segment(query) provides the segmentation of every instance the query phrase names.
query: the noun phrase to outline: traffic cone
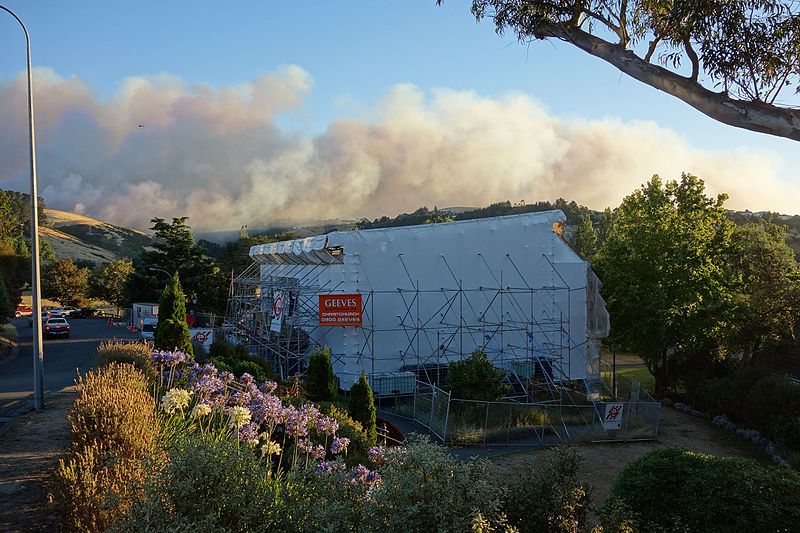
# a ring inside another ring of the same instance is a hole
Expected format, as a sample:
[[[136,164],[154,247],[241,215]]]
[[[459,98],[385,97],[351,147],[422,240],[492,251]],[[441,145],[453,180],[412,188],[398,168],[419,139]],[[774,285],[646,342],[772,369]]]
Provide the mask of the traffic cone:
[[[107,323],[107,327],[111,327],[113,326],[113,322],[111,318],[112,317],[109,317]]]
[[[130,327],[129,329],[131,333],[135,332],[136,330],[135,326],[134,326],[133,322],[130,323]]]

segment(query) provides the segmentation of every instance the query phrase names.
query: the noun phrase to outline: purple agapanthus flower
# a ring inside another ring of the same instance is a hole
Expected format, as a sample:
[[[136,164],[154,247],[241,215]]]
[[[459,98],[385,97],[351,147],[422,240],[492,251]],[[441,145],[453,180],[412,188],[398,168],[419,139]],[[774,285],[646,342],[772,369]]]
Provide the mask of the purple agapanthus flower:
[[[174,366],[186,361],[190,358],[188,354],[180,351],[173,351],[157,350],[152,353],[151,358],[155,364],[165,366]]]
[[[337,455],[341,453],[346,453],[350,440],[345,437],[338,437],[333,440],[330,447],[331,454]]]
[[[336,461],[325,461],[318,464],[314,469],[315,472],[322,474],[329,474],[335,471],[344,469],[344,464],[340,462]]]

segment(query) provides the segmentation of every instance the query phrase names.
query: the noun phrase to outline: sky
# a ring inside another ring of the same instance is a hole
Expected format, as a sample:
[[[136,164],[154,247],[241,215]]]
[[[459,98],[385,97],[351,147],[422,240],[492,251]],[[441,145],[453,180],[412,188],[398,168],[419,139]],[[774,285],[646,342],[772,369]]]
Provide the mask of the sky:
[[[110,2],[104,1],[0,0],[26,22],[32,37],[40,191],[49,206],[82,213],[131,227],[146,228],[150,218],[188,215],[194,228],[202,230],[260,227],[279,222],[392,215],[422,206],[477,206],[499,201],[573,199],[594,209],[614,206],[654,173],[671,180],[688,171],[705,179],[710,193],[727,192],[729,208],[799,213],[800,187],[798,143],[719,124],[672,97],[634,81],[603,62],[558,42],[518,43],[513,35],[496,36],[491,21],[475,22],[465,2],[424,0],[255,2],[164,1]],[[23,37],[13,18],[0,12],[0,187],[28,191]]]

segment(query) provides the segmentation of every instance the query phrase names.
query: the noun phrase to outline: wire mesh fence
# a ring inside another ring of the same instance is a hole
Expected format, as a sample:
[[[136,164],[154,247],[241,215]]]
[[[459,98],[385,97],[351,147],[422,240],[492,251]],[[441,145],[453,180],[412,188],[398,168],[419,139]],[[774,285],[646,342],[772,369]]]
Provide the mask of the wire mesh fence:
[[[426,428],[443,442],[454,446],[496,446],[500,445],[533,446],[568,443],[609,442],[651,440],[657,438],[661,406],[634,380],[618,376],[618,390],[623,393],[615,399],[582,403],[522,403],[511,401],[480,401],[451,398],[449,393],[431,384],[418,382],[414,394],[395,397],[390,411],[399,416],[411,419]]]

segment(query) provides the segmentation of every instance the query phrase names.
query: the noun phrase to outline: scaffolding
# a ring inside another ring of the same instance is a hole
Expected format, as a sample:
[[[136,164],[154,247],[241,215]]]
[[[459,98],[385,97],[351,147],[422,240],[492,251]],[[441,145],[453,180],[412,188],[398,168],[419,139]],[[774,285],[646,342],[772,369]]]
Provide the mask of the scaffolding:
[[[479,253],[474,268],[485,268],[494,286],[465,287],[444,255],[439,258],[451,286],[435,288],[423,287],[401,254],[397,256],[406,279],[396,280],[396,289],[362,291],[363,324],[359,327],[348,327],[343,333],[348,350],[331,351],[334,367],[356,363],[368,375],[377,395],[392,395],[409,388],[405,382],[419,380],[434,384],[441,382],[448,363],[469,356],[475,348],[483,351],[494,365],[506,371],[510,397],[518,401],[563,401],[564,395],[576,390],[591,397],[599,394],[602,382],[599,378],[599,340],[607,330],[607,314],[599,309],[598,281],[589,268],[584,286],[570,287],[552,262],[545,256],[555,282],[551,285],[531,286],[516,264],[511,254],[506,254],[501,269],[493,269]],[[332,263],[298,263],[254,263],[232,282],[226,322],[228,339],[267,359],[282,379],[304,370],[309,354],[315,347],[328,345],[325,338],[338,328],[319,326],[318,296],[346,293],[343,281],[335,281],[325,273]],[[573,340],[570,317],[575,293],[586,293],[576,300],[586,303],[587,329],[582,343]],[[281,328],[270,327],[273,296],[278,292],[289,302]],[[577,383],[569,377],[574,374],[570,367],[576,360],[585,362],[587,378]],[[394,352],[387,351],[381,344],[387,338],[393,339],[388,344],[402,347]],[[400,309],[390,322],[381,309]],[[395,371],[383,372],[388,361],[393,362]],[[330,255],[339,265],[343,256]]]

